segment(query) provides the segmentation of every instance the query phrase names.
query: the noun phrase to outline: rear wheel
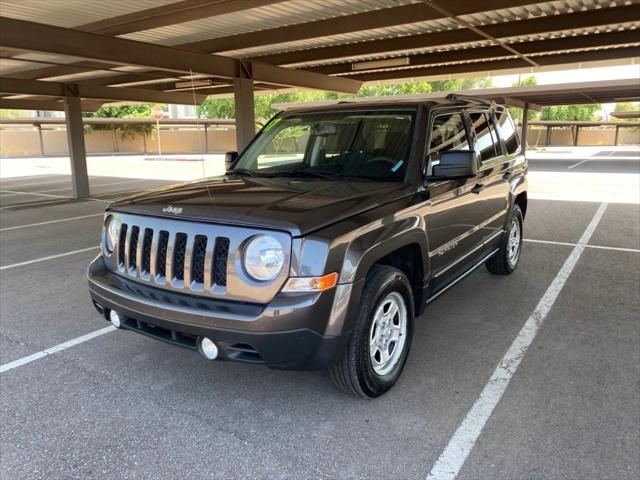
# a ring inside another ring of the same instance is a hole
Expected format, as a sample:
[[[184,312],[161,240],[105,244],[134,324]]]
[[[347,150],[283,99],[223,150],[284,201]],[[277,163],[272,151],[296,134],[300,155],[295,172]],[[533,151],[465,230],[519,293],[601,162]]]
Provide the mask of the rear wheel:
[[[367,398],[378,397],[391,388],[400,376],[407,358],[413,331],[414,308],[412,291],[407,277],[400,270],[387,266],[375,265],[369,275],[363,293],[358,316],[354,330],[345,354],[330,370],[331,378],[339,388],[351,394]]]
[[[501,275],[507,275],[512,273],[517,268],[521,253],[523,238],[523,216],[520,208],[517,204],[513,206],[509,220],[508,229],[501,242],[499,251],[490,259],[486,263],[487,268],[491,273]]]

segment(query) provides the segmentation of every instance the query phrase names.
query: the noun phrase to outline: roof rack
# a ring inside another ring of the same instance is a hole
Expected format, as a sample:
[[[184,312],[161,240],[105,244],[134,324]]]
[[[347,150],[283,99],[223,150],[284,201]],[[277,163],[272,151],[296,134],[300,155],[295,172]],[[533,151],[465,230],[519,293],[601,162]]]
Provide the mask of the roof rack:
[[[490,100],[480,97],[468,95],[463,95],[452,93],[446,96],[447,100],[455,102],[468,103],[480,103],[486,105],[492,106],[496,105],[494,101]]]

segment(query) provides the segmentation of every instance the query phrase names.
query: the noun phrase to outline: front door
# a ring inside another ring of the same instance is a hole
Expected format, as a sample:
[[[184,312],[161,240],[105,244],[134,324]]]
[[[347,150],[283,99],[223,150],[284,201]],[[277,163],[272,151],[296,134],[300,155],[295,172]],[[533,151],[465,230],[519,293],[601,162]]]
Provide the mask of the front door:
[[[431,275],[430,291],[434,293],[476,263],[482,254],[483,244],[483,232],[477,227],[483,221],[483,212],[479,204],[478,177],[473,178],[439,181],[427,184],[428,205],[425,216],[426,232],[428,238]],[[437,113],[432,120],[428,148],[428,176],[431,172],[432,166],[438,162],[440,154],[449,150],[469,150],[470,141],[462,113],[458,112]]]

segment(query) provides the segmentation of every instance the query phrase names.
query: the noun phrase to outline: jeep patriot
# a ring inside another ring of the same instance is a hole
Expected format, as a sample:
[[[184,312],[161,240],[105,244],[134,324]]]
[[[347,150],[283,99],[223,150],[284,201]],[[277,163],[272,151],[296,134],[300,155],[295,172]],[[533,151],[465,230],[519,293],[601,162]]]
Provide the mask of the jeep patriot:
[[[232,160],[225,175],[140,194],[113,203],[106,209],[100,254],[88,267],[89,292],[96,309],[116,326],[200,352],[205,358],[260,364],[279,369],[328,369],[335,384],[345,392],[364,397],[378,397],[392,387],[399,377],[409,354],[415,320],[426,305],[482,264],[498,276],[513,273],[519,262],[523,238],[523,221],[527,208],[527,163],[507,108],[478,98],[451,95],[441,102],[389,100],[344,103],[285,111],[275,116],[240,155],[227,154]]]

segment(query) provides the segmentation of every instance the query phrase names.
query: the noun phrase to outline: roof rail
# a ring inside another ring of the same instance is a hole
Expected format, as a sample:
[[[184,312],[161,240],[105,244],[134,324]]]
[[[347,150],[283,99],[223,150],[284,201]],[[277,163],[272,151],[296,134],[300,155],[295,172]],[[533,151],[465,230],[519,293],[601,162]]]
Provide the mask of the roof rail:
[[[486,105],[492,106],[496,105],[494,101],[490,100],[480,97],[468,95],[462,95],[454,93],[451,93],[446,96],[447,100],[455,102],[468,103],[480,103]]]

